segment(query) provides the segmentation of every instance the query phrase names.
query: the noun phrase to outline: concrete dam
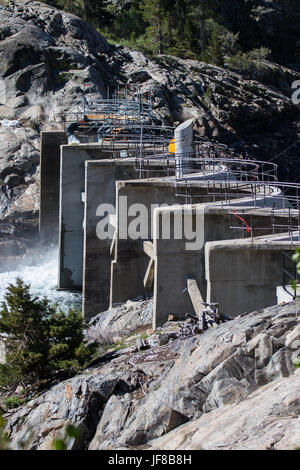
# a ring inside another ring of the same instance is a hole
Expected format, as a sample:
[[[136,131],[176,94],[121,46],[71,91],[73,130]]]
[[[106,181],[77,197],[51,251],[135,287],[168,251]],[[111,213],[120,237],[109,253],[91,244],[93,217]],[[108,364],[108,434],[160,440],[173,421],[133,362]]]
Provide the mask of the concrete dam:
[[[174,127],[157,125],[153,119],[151,97],[139,95],[138,89],[113,99],[92,100],[86,104],[83,110],[57,116],[54,128],[41,132],[40,212],[40,239],[43,244],[59,243],[58,289],[82,292],[82,310],[87,320],[110,308],[131,300],[154,298],[153,329],[159,327],[172,315],[183,319],[187,312],[200,316],[205,304],[217,304],[223,314],[232,317],[293,299],[294,293],[288,284],[297,277],[291,256],[300,242],[300,185],[278,181],[276,163],[252,160],[235,154],[224,145],[205,141],[197,137],[196,120],[189,120]]]

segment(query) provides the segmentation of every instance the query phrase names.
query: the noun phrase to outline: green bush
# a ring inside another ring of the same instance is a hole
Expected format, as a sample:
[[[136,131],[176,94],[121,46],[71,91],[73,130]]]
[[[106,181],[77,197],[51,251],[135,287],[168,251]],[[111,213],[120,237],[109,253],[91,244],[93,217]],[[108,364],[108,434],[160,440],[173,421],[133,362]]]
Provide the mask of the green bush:
[[[17,408],[22,405],[22,400],[19,399],[21,398],[14,396],[6,398],[3,401],[3,403],[6,409],[12,409]]]
[[[53,377],[58,373],[70,376],[83,366],[92,357],[94,346],[87,347],[84,342],[84,321],[81,312],[71,309],[66,314],[59,310],[56,306],[52,306],[47,298],[40,299],[31,295],[29,286],[20,279],[16,279],[16,285],[10,284],[7,289],[4,301],[0,310],[0,332],[6,336],[6,364],[0,366],[0,386],[15,386],[19,384],[33,383]]]
[[[297,275],[298,274],[300,274],[300,248],[298,247],[297,246],[295,253],[292,258],[292,259],[296,264]],[[295,297],[297,293],[297,285],[299,284],[299,280],[295,279],[297,280],[292,281],[291,284],[295,292]],[[296,368],[300,368],[300,359],[297,359],[294,363],[294,365]]]
[[[8,450],[9,448],[9,439],[7,434],[5,431],[6,422],[0,413],[0,450]]]
[[[268,72],[268,68],[265,66],[264,61],[270,54],[270,50],[265,48],[261,48],[259,49],[255,49],[249,52],[245,53],[240,51],[236,54],[232,56],[227,58],[226,65],[232,70],[245,75],[250,78],[257,78],[262,75]]]
[[[57,438],[52,442],[52,446],[53,450],[67,450],[68,448],[68,441],[80,439],[81,435],[81,431],[80,428],[77,428],[70,424],[68,424],[65,429],[64,432],[64,436],[61,438]]]
[[[292,258],[293,260],[296,264],[297,273],[300,274],[300,249],[299,247],[297,248],[296,249],[295,253]]]

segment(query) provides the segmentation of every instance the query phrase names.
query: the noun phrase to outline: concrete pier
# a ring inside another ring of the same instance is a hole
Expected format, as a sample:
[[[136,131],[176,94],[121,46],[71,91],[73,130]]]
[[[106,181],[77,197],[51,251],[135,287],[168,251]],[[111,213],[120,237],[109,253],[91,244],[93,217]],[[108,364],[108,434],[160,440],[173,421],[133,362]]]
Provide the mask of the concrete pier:
[[[244,313],[253,311],[277,304],[277,296],[276,289],[283,283],[282,256],[282,251],[292,255],[296,246],[300,246],[300,242],[295,241],[292,245],[288,233],[285,239],[277,236],[257,237],[253,241],[242,239],[223,241],[208,242],[205,247],[205,258],[207,289],[207,302],[219,302],[221,309],[224,313],[233,317]],[[293,266],[291,261],[291,271]]]
[[[67,143],[67,138],[64,131],[41,131],[40,158],[40,200],[39,223],[40,239],[43,244],[58,243],[59,223],[59,186],[60,164],[60,146]]]
[[[97,226],[106,215],[101,209],[104,211],[105,207],[101,208],[101,204],[110,205],[114,208],[116,199],[116,181],[134,178],[136,175],[135,160],[125,159],[116,159],[118,160],[86,161],[85,176],[84,211],[84,231],[83,235],[84,239],[83,256],[83,310],[86,318],[89,318],[109,308],[110,286],[111,252],[112,238],[100,239],[97,235]],[[115,227],[111,226],[106,229],[115,232]]]
[[[205,256],[205,247],[208,242],[215,240],[229,240],[240,239],[241,235],[247,238],[251,239],[257,235],[270,234],[270,227],[272,223],[282,226],[281,231],[285,229],[289,214],[284,215],[280,212],[277,216],[271,209],[243,209],[242,218],[245,223],[235,217],[230,210],[209,204],[198,204],[190,206],[186,205],[178,207],[155,209],[154,214],[154,243],[153,258],[155,262],[154,275],[154,307],[153,324],[154,328],[166,322],[169,314],[181,316],[188,312],[192,311],[191,301],[187,291],[187,278],[191,276],[196,279],[202,298],[207,299],[207,284],[205,276],[206,261]],[[183,234],[182,239],[174,238],[174,224],[179,225],[181,220],[184,227],[192,227],[195,234],[194,240],[190,240]],[[161,228],[163,218],[170,218],[170,239],[162,239]]]
[[[154,178],[151,180],[136,180],[117,183],[117,225],[116,243],[111,271],[110,307],[114,306],[124,302],[128,299],[142,298],[147,294],[147,290],[144,285],[144,278],[149,262],[149,258],[144,251],[143,246],[144,241],[152,240],[153,236],[153,212],[155,208],[163,204],[170,205],[177,204],[182,202],[182,198],[177,196],[174,183],[164,178]],[[128,208],[133,208],[138,207],[135,205],[142,205],[146,210],[145,215],[141,214],[140,218],[141,232],[140,239],[135,240],[131,237],[130,230],[130,225],[135,214],[130,215],[126,221],[123,216],[128,213]],[[198,191],[207,197],[207,190],[204,184]],[[126,208],[124,205],[126,200]]]
[[[167,206],[163,213],[173,214],[177,209],[171,207],[175,204],[181,206],[185,200],[184,193],[185,189],[184,185],[178,188],[176,181],[171,178],[155,178],[148,180],[138,180],[117,183],[117,206],[122,205],[122,200],[126,200],[127,207],[123,207],[117,215],[117,230],[114,257],[112,264],[111,273],[110,306],[114,306],[124,302],[128,299],[139,298],[149,295],[149,285],[145,286],[144,277],[149,265],[149,257],[144,253],[142,242],[148,240],[153,240],[153,229],[155,224],[153,220],[153,213],[157,207],[163,205]],[[193,195],[193,201],[207,204],[211,206],[221,204],[220,200],[224,197],[224,184],[215,181],[212,186],[211,182],[198,180],[188,183],[189,192]],[[172,244],[172,240],[166,241],[163,249],[159,249],[161,255],[169,260],[169,266],[173,266],[173,270],[183,273],[181,277],[188,272],[186,265],[195,264],[194,256],[180,246],[181,241],[184,247],[186,240],[175,241],[175,248]],[[120,236],[120,217],[127,212],[128,207],[133,207],[137,204],[142,204],[147,210],[145,220],[140,221],[144,229],[141,238],[135,241],[130,235],[129,229],[131,221],[129,216],[124,236]],[[244,184],[235,183],[230,191],[233,202],[236,194],[236,209],[241,201],[242,208],[252,207],[266,204],[264,197],[249,198],[250,187]],[[154,269],[157,276],[154,276],[154,299],[157,311],[161,311],[162,318],[167,318],[167,313],[175,313],[170,305],[170,311],[166,313],[165,305],[169,302],[164,300],[169,294],[158,295],[159,289],[163,286],[157,286],[159,260],[158,259]],[[216,239],[240,237],[240,229],[236,234],[231,230],[227,230],[228,234],[224,236],[223,219],[218,224],[216,216],[210,227],[216,226],[214,230],[209,229],[207,233],[216,234],[216,238],[207,238],[211,240]],[[176,256],[176,263],[172,262],[173,253],[185,252],[181,261]],[[182,311],[181,300],[174,302],[176,313]],[[273,195],[268,203],[272,206],[277,196]],[[204,281],[204,265],[203,262],[202,273],[197,273]],[[164,292],[171,292],[170,299],[174,294],[176,287]],[[201,289],[202,295],[204,295],[205,281],[202,282]],[[228,209],[224,209],[223,216],[228,218]],[[178,281],[182,285],[174,273],[174,287]],[[240,199],[241,194],[245,194],[244,198]],[[186,301],[182,302],[186,309]],[[267,232],[271,229],[268,224]],[[156,305],[159,301],[163,305]]]
[[[117,159],[120,155],[121,151],[128,148],[128,144],[120,145],[112,153],[109,145],[96,144],[66,145],[61,147],[60,188],[59,232],[59,273],[58,286],[62,289],[82,289],[83,275],[83,237],[84,215],[84,202],[81,195],[85,192],[85,162],[89,160],[95,160],[106,159],[113,156]]]
[[[59,234],[59,270],[58,287],[62,289],[82,289],[82,277],[83,237],[84,205],[82,199],[82,193],[84,193],[85,161],[95,158],[101,158],[101,146],[87,145],[73,146],[67,145],[61,147],[60,188]]]

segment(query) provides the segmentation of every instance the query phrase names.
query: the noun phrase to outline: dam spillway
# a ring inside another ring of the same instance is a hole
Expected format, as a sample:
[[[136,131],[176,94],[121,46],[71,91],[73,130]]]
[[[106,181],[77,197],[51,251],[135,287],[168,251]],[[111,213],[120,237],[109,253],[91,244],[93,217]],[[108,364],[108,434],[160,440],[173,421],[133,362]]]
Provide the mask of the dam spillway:
[[[189,120],[175,128],[153,125],[150,108],[143,108],[143,113],[134,116],[123,110],[123,102],[103,116],[103,102],[101,112],[87,115],[92,119],[84,124],[95,133],[81,134],[79,123],[71,137],[60,130],[42,131],[41,162],[41,188],[40,227],[41,241],[47,244],[50,239],[58,241],[59,249],[58,285],[60,289],[82,292],[84,315],[88,320],[109,308],[133,299],[154,298],[153,328],[157,327],[167,321],[170,314],[182,316],[189,312],[195,312],[195,304],[187,287],[189,279],[194,279],[199,296],[204,302],[217,303],[226,315],[234,316],[276,304],[276,288],[283,285],[282,253],[292,254],[299,241],[299,185],[278,182],[276,164],[247,159],[234,155],[223,145],[195,139],[195,120]],[[294,267],[291,261],[287,270],[293,274]]]

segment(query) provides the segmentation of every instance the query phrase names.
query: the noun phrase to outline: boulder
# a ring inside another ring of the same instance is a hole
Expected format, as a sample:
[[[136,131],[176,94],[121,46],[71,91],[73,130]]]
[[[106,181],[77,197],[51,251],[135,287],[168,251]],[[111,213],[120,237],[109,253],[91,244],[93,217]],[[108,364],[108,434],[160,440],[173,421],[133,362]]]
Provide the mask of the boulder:
[[[148,450],[278,450],[294,450],[300,447],[300,370],[286,379],[279,379],[263,387],[252,394],[245,400],[238,404],[225,406],[204,415],[196,421],[182,426],[160,438],[149,443]]]
[[[300,325],[298,325],[298,326],[288,333],[285,340],[285,346],[290,349],[295,350],[296,350],[300,349]]]
[[[96,432],[96,436],[102,436],[100,441],[93,441],[92,448],[105,449],[111,448],[115,449],[147,444],[152,439],[168,432],[170,421],[170,413],[176,412],[186,420],[195,421],[204,414],[210,415],[214,410],[228,406],[237,406],[247,400],[254,391],[262,389],[264,385],[293,375],[295,371],[292,360],[292,355],[281,346],[269,332],[273,327],[277,335],[285,336],[290,332],[286,327],[290,320],[292,325],[295,318],[294,303],[281,307],[274,307],[242,317],[221,325],[198,336],[184,339],[180,338],[163,346],[152,345],[152,349],[137,358],[139,369],[149,372],[148,368],[144,369],[147,358],[155,362],[150,373],[157,377],[137,403],[133,396],[125,425],[114,436],[113,443],[105,438],[102,425]],[[171,352],[176,361],[161,373],[159,369]],[[158,350],[158,361],[155,357]],[[277,325],[281,325],[281,331]]]
[[[11,446],[15,449],[30,449],[51,450],[54,439],[65,439],[65,428],[68,423],[79,429],[79,435],[77,439],[69,439],[67,446],[69,450],[83,447],[92,438],[106,403],[112,394],[118,381],[116,376],[110,375],[104,378],[100,374],[96,375],[91,374],[76,377],[67,381],[60,383],[38,397],[32,400],[13,414],[9,420],[9,430],[8,434],[11,439]]]
[[[15,174],[11,174],[7,176],[6,177],[4,180],[4,185],[5,183],[6,187],[10,189],[20,185],[24,183],[24,179],[22,176]]]
[[[104,342],[111,344],[116,341],[127,335],[134,330],[140,330],[144,327],[151,327],[153,308],[153,300],[139,301],[129,301],[121,306],[113,308],[94,317],[89,323],[90,327],[86,334],[87,340],[91,342],[98,341],[100,344]]]

